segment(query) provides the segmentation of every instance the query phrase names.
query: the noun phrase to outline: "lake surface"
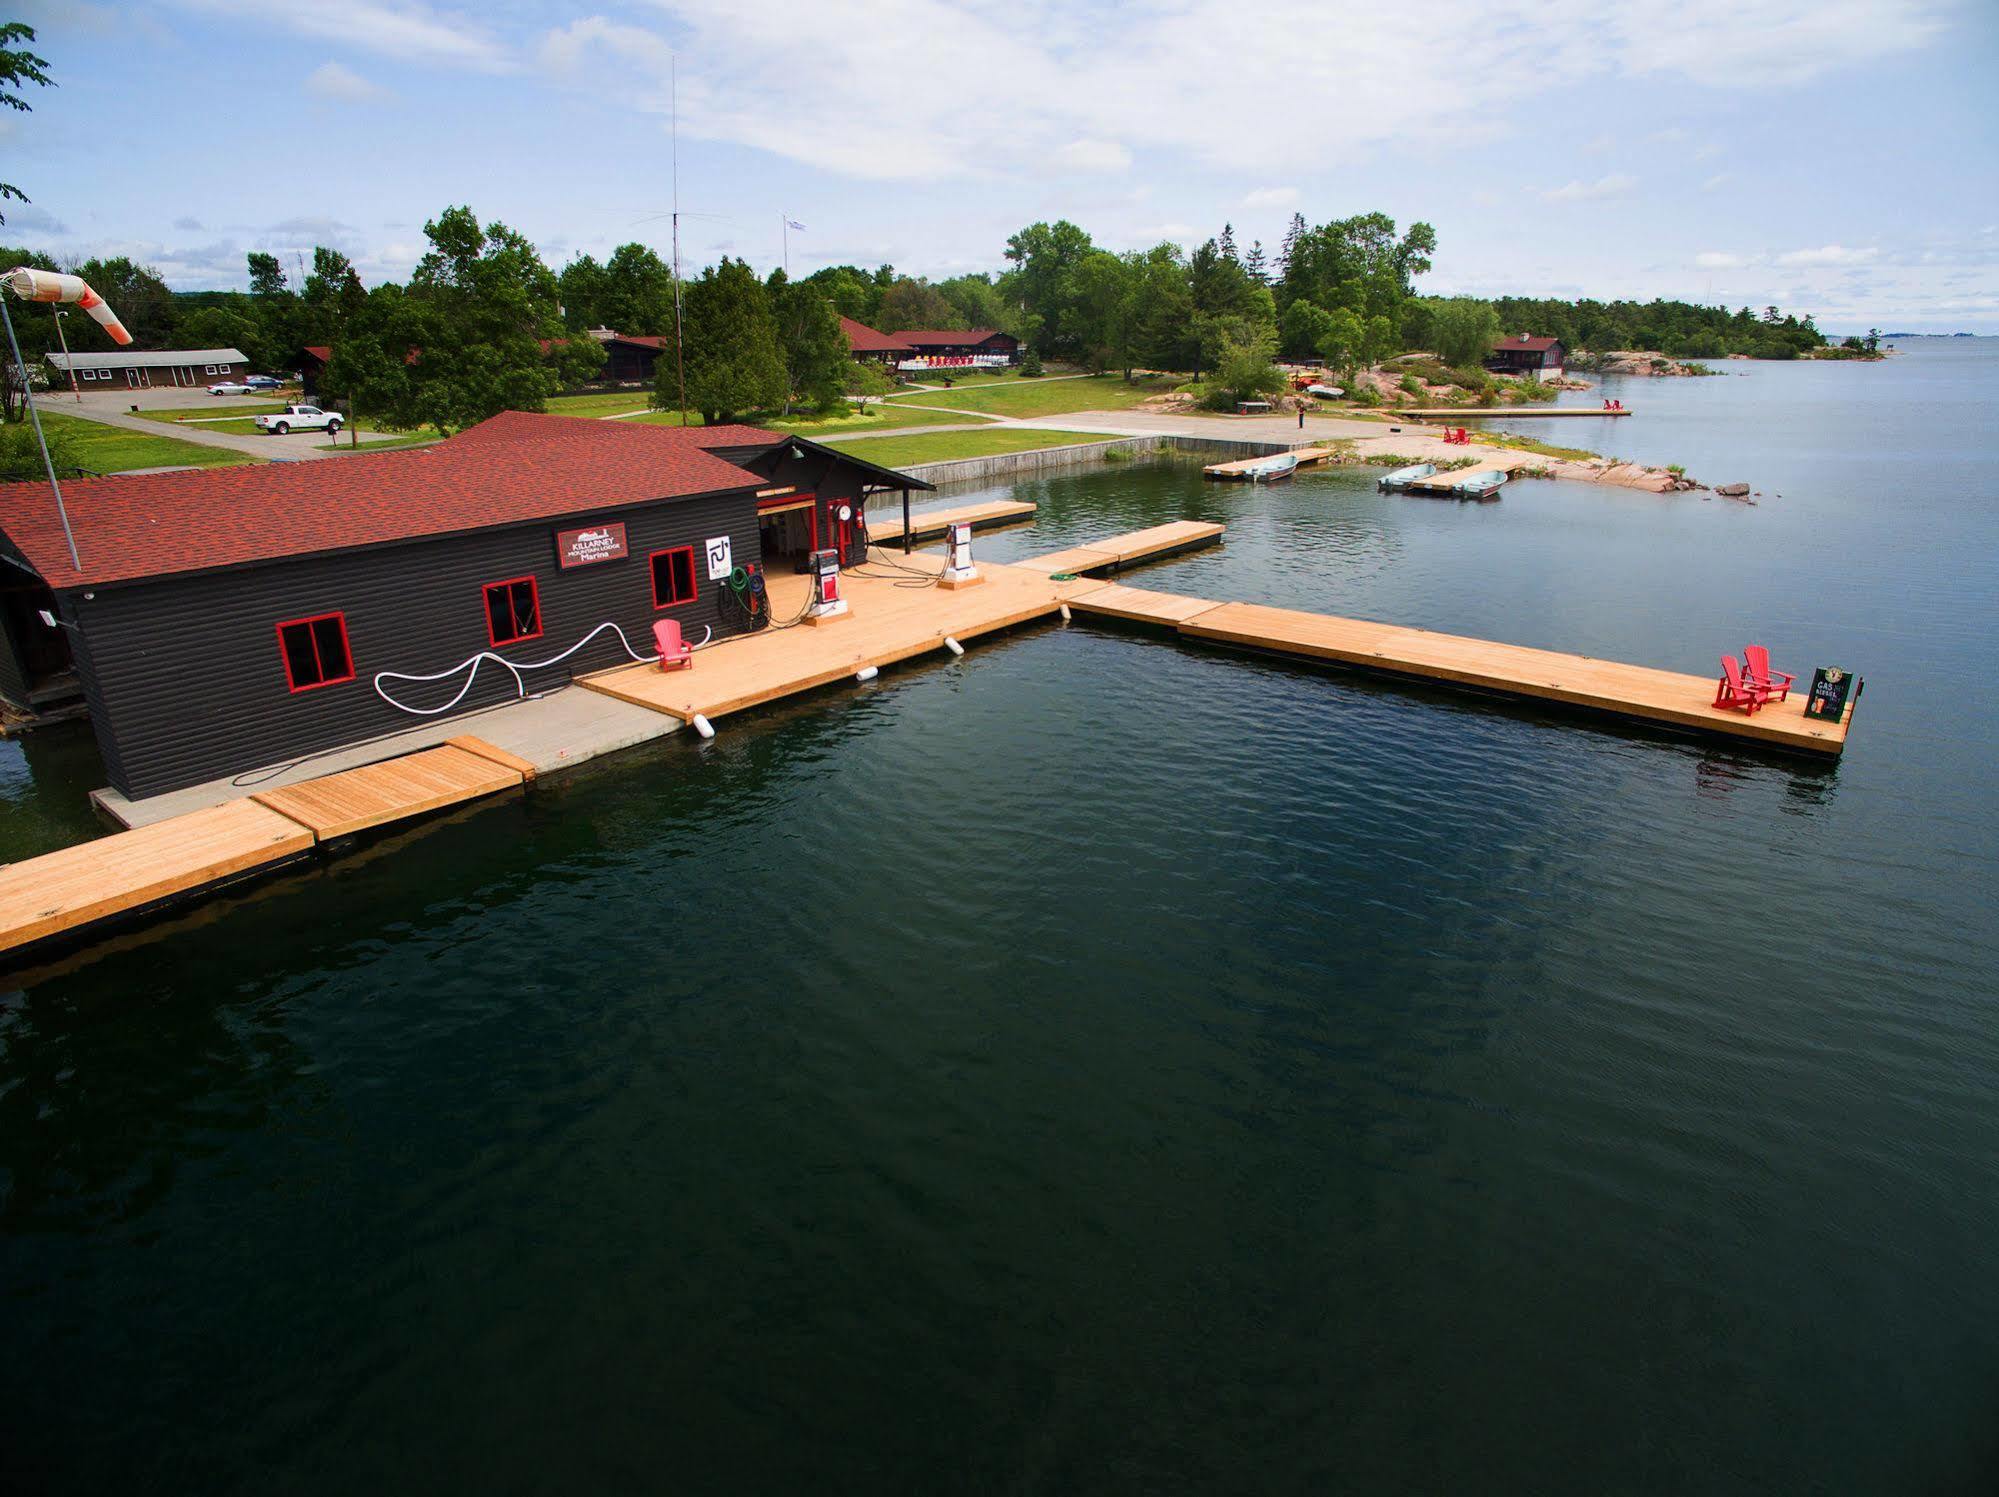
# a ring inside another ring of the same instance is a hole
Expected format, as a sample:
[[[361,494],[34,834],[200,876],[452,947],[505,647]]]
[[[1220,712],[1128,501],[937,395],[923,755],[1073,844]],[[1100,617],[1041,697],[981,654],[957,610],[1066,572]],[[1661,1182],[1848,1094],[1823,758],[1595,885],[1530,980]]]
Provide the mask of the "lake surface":
[[[1999,833],[1993,778],[1999,343],[1914,341],[1883,365],[1727,365],[1731,377],[1609,386],[1640,415],[1556,438],[1756,484],[1759,505],[1521,481],[1489,506],[1376,496],[1369,470],[1312,474],[1275,489],[1204,485],[1192,465],[1141,464],[1017,486],[1043,507],[1034,527],[978,539],[994,561],[1184,515],[1227,521],[1229,544],[1137,573],[1140,586],[1316,608],[1700,672],[1753,639],[1790,670],[1837,663],[1869,678],[1845,762],[1828,767],[1082,625],[1034,628],[925,664],[604,761],[20,978],[0,999],[0,1482],[34,1492],[1041,1491],[1990,1492],[1999,1478]],[[78,835],[95,753],[74,734],[0,746],[0,837],[14,857]]]

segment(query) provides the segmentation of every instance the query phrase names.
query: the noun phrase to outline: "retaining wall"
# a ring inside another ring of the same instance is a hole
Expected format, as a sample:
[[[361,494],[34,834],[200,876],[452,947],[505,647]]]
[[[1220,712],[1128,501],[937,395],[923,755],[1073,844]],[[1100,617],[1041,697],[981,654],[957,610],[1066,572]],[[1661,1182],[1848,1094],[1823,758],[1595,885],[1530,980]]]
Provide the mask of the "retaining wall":
[[[910,466],[902,470],[941,487],[969,484],[989,484],[1027,475],[1101,465],[1110,451],[1117,450],[1136,458],[1173,453],[1195,454],[1213,462],[1286,451],[1290,444],[1227,438],[1213,438],[1152,433],[1073,445]]]

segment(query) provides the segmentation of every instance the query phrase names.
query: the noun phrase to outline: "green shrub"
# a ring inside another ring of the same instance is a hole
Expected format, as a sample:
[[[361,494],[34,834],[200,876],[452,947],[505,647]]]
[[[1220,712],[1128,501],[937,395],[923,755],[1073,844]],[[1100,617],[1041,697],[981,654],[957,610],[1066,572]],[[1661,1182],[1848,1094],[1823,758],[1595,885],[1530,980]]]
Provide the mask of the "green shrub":
[[[1554,399],[1558,392],[1554,386],[1536,379],[1529,378],[1521,382],[1515,392],[1520,399],[1531,401],[1542,401]]]
[[[1382,403],[1380,394],[1372,384],[1366,384],[1354,391],[1351,397],[1352,404],[1363,407],[1377,407]]]
[[[46,480],[47,472],[32,424],[25,417],[0,426],[0,478],[9,481]],[[50,459],[59,476],[73,476],[79,471],[69,428],[52,423],[45,431]]]
[[[1125,463],[1132,460],[1133,455],[1130,449],[1117,447],[1104,450],[1102,454],[1102,461],[1106,463]]]
[[[1489,385],[1479,393],[1476,400],[1477,405],[1489,407],[1497,405],[1499,400],[1499,394],[1496,387]]]
[[[1445,381],[1475,394],[1491,391],[1494,387],[1493,378],[1485,371],[1473,366],[1464,366],[1448,370]]]
[[[1023,357],[1019,370],[1020,378],[1037,378],[1043,376],[1045,372],[1041,358],[1037,350],[1030,346]]]
[[[1416,398],[1426,398],[1428,393],[1423,383],[1413,373],[1403,375],[1399,383],[1399,388],[1406,393]]]

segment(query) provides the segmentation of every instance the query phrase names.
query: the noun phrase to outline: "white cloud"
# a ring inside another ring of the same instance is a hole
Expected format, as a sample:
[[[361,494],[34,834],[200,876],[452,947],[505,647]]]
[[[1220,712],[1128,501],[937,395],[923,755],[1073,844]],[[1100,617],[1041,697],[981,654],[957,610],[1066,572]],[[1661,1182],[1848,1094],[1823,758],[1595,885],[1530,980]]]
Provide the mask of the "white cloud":
[[[1610,173],[1591,182],[1572,180],[1563,186],[1542,191],[1541,196],[1549,202],[1569,202],[1594,201],[1626,195],[1637,185],[1636,179],[1628,174]]]
[[[363,77],[338,62],[328,61],[308,75],[305,85],[307,92],[319,97],[346,102],[362,102],[383,96],[387,92],[381,86]]]
[[[1300,190],[1294,187],[1267,187],[1254,190],[1243,196],[1243,206],[1253,209],[1287,208],[1295,206],[1301,199]]]
[[[1580,18],[1538,0],[1430,0],[1421,28],[1382,8],[1344,13],[1338,27],[1300,27],[1293,12],[1223,0],[1178,0],[1171,7],[897,0],[892,27],[867,0],[630,0],[662,17],[658,28],[593,15],[548,29],[537,50],[545,68],[664,115],[669,48],[678,48],[682,134],[747,146],[845,176],[881,180],[1034,179],[1050,168],[1123,170],[1112,148],[1143,119],[1148,150],[1191,167],[1301,176],[1393,148],[1409,152],[1499,138],[1573,90],[1643,80],[1764,87],[1809,79],[1838,66],[1875,65],[1936,35],[1930,0],[1633,0]],[[1234,56],[1282,57],[1287,90],[1340,100],[1341,129],[1215,130],[1213,108],[1218,37]],[[941,108],[910,119],[883,112],[883,81],[961,76],[967,61],[1007,81],[1007,108]],[[1479,36],[1479,66],[1452,70],[1452,85],[1410,110],[1407,80],[1436,73],[1438,36]],[[1629,190],[1617,175],[1556,190],[1560,202]],[[772,105],[771,78],[810,78]],[[1685,133],[1673,126],[1653,133],[1679,145]]]
[[[1053,154],[1053,160],[1058,167],[1069,171],[1099,173],[1121,172],[1129,168],[1132,160],[1129,149],[1114,140],[1076,139],[1058,148]]]
[[[1704,192],[1713,192],[1724,186],[1733,180],[1733,173],[1721,172],[1712,175],[1703,181],[1700,188]]]
[[[1843,267],[1867,264],[1879,258],[1880,250],[1873,248],[1849,248],[1836,244],[1796,250],[1778,254],[1776,264],[1792,267]]]
[[[339,4],[267,4],[260,0],[178,0],[182,5],[235,20],[246,28],[284,27],[298,34],[344,46],[375,52],[406,63],[435,64],[486,72],[508,72],[515,65],[510,51],[485,25],[465,14],[436,10],[418,0],[344,0]]]
[[[1761,257],[1727,252],[1705,251],[1697,254],[1694,259],[1695,268],[1706,270],[1719,270],[1743,268],[1760,262]]]

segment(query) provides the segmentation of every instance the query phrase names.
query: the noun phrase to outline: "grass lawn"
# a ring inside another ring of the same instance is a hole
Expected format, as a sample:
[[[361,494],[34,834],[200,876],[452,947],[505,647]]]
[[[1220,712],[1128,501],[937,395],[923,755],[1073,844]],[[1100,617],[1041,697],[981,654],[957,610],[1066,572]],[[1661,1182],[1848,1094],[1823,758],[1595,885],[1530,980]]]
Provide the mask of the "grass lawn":
[[[111,473],[143,468],[177,466],[221,466],[258,461],[252,456],[226,449],[195,444],[165,435],[154,436],[62,414],[43,412],[41,419],[52,441],[66,440],[68,461],[94,473]]]
[[[142,409],[134,414],[142,419],[169,424],[197,420],[208,426],[218,418],[250,418],[258,414],[277,413],[285,408],[282,403],[263,403],[249,406],[242,405],[160,409]]]
[[[546,403],[546,413],[560,415],[597,417],[647,409],[651,393],[643,388],[631,391],[602,392],[550,398]]]
[[[343,454],[365,455],[372,452],[383,452],[432,445],[444,439],[434,431],[425,431],[376,441],[364,441],[357,447],[350,445],[343,432],[341,440],[336,443],[317,443],[321,448],[335,450]]]
[[[1139,377],[1128,385],[1118,373],[1074,379],[1011,379],[986,390],[967,385],[948,391],[896,397],[890,404],[905,409],[926,406],[940,406],[1010,417],[1040,417],[1089,410],[1125,410],[1136,406],[1147,398],[1176,389],[1183,382],[1176,376]]]
[[[826,440],[832,437],[913,426],[963,424],[975,419],[944,412],[904,409],[899,402],[891,402],[884,406],[871,407],[866,416],[852,414],[830,418],[803,416],[789,418],[749,416],[744,418],[744,424],[806,436],[815,440]],[[680,423],[679,412],[666,411],[629,418],[632,423],[674,426]],[[690,416],[691,424],[699,425],[699,417]]]
[[[1102,434],[1001,428],[997,429],[930,433],[899,437],[831,439],[827,445],[847,451],[872,463],[896,469],[917,464],[1115,440]]]

